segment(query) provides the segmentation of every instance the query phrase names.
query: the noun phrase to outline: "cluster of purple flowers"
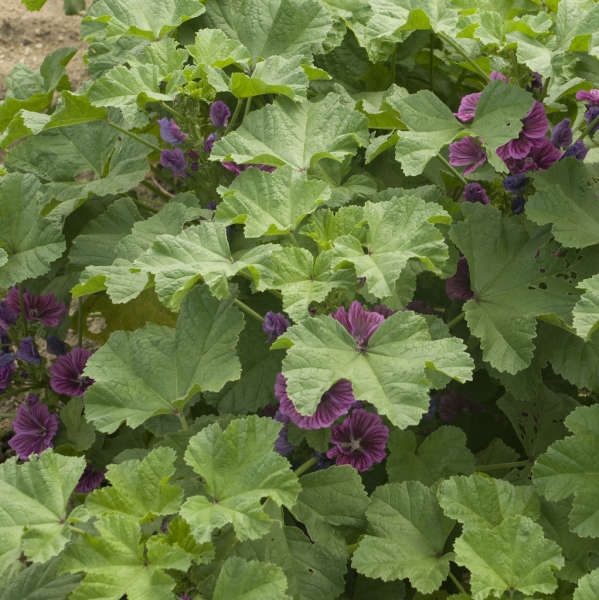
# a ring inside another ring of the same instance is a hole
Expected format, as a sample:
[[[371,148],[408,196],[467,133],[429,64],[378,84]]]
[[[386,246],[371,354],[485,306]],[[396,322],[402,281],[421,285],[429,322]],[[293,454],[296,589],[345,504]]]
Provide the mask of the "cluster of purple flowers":
[[[189,174],[187,170],[188,166],[193,171],[198,170],[198,164],[197,160],[199,156],[194,150],[190,150],[185,154],[181,148],[175,148],[171,150],[167,148],[161,152],[160,159],[160,164],[171,171],[175,177],[185,177]],[[184,143],[189,136],[189,134],[182,132],[175,120],[164,117],[157,121],[160,128],[160,135],[162,140],[174,146]],[[188,165],[188,158],[192,160],[191,165]]]
[[[521,119],[522,127],[517,137],[496,149],[497,154],[509,169],[510,174],[504,181],[504,188],[513,194],[512,211],[516,214],[523,212],[525,203],[524,191],[528,180],[524,173],[530,170],[546,170],[557,161],[569,157],[574,157],[580,160],[584,159],[589,150],[581,140],[572,141],[572,132],[569,119],[564,119],[552,129],[550,137],[546,137],[551,125],[547,119],[545,106],[536,99],[525,117]],[[487,155],[482,145],[483,139],[466,136],[449,145],[449,161],[451,165],[465,167],[464,174],[468,174],[487,161]],[[467,123],[474,119],[476,108],[482,92],[478,92],[464,96],[455,115],[460,121]],[[577,92],[577,100],[587,100],[585,118],[589,126],[599,115],[599,90]],[[464,201],[490,204],[485,190],[479,183],[468,183],[464,190]],[[535,74],[532,88],[542,87],[540,76]],[[507,78],[500,74],[493,72],[490,79],[500,79],[507,83]],[[591,133],[599,129],[599,120],[592,127]]]

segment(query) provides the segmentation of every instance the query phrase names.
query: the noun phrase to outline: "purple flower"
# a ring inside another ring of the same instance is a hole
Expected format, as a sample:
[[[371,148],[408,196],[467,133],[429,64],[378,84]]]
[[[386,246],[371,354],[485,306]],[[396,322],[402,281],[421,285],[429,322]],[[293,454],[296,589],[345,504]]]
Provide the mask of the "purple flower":
[[[513,194],[521,194],[525,191],[529,178],[523,173],[517,173],[519,174],[510,175],[506,177],[503,181],[503,187],[509,192]]]
[[[453,113],[460,121],[465,122],[469,122],[474,118],[477,104],[483,92],[477,92],[470,94],[466,95],[461,99],[459,107],[457,112]]]
[[[222,161],[220,164],[226,169],[232,172],[236,175],[239,175],[241,171],[240,166],[241,168],[241,166],[234,162],[228,161]]]
[[[566,148],[572,144],[572,130],[570,126],[570,119],[565,118],[552,129],[551,136],[551,141],[555,147],[560,148]]]
[[[532,169],[545,170],[562,157],[562,152],[554,146],[548,138],[532,139],[530,151],[528,155],[522,159],[515,159],[511,157],[502,158],[512,174],[522,173]],[[496,152],[500,155],[500,149]]]
[[[428,421],[433,420],[435,416],[439,406],[439,398],[438,394],[429,394],[429,408],[427,412],[422,415],[421,421]]]
[[[214,144],[218,138],[215,133],[211,133],[204,141],[204,149],[206,153],[210,154],[213,148]]]
[[[599,106],[593,105],[587,105],[587,109],[584,114],[584,117],[587,122],[587,125],[590,125],[599,115]],[[592,136],[599,128],[599,120],[593,126],[589,132]]]
[[[582,140],[576,140],[565,152],[562,158],[573,157],[579,160],[584,160],[589,149],[583,142]]]
[[[533,72],[532,75],[532,79],[530,85],[526,87],[527,92],[528,91],[532,91],[536,89],[542,90],[543,86],[542,77],[538,72]]]
[[[335,445],[327,453],[327,457],[335,459],[337,465],[349,464],[359,471],[364,471],[368,469],[375,463],[381,462],[386,456],[385,449],[389,434],[388,428],[384,425],[379,415],[362,409],[356,409],[339,425],[333,426],[331,430],[331,442]]]
[[[189,135],[187,133],[183,133],[173,118],[169,119],[165,117],[158,120],[157,121],[160,127],[160,137],[166,142],[175,145],[184,142]]]
[[[15,354],[15,357],[25,362],[32,364],[41,364],[41,358],[32,337],[28,336],[20,341],[18,350]]]
[[[160,164],[164,167],[169,169],[173,174],[175,176],[185,177],[187,174],[186,170],[187,162],[183,152],[180,148],[176,148],[173,150],[162,150],[160,157]]]
[[[67,345],[55,335],[49,335],[46,341],[47,352],[56,356],[60,356],[67,353],[68,349]]]
[[[23,293],[23,302],[25,310],[25,317],[27,321],[38,321],[48,327],[55,327],[61,322],[62,318],[67,312],[65,304],[58,301],[53,293],[38,296],[25,291]],[[6,304],[11,311],[21,314],[21,308],[18,288],[14,285],[10,290],[5,299]]]
[[[15,359],[15,354],[13,353],[5,352],[3,348],[2,354],[1,352],[0,355],[0,367],[4,367],[8,365],[13,363]]]
[[[0,331],[5,331],[9,329],[16,321],[18,317],[18,311],[12,310],[6,302],[0,302]]]
[[[191,598],[185,594],[180,594],[179,596],[180,600],[191,600]]]
[[[90,464],[87,464],[85,469],[75,489],[76,493],[89,493],[101,485],[105,477],[106,469],[99,471],[95,471]]]
[[[314,414],[310,416],[305,416],[299,413],[287,393],[286,380],[282,373],[278,373],[274,388],[275,397],[280,401],[279,411],[291,420],[294,424],[303,429],[319,429],[328,427],[340,416],[347,413],[355,402],[351,382],[341,378],[322,396]]]
[[[16,369],[13,360],[8,364],[0,367],[0,394],[4,393],[7,389],[13,374]]]
[[[526,199],[522,196],[515,196],[511,202],[511,209],[513,214],[521,214],[524,210]]]
[[[447,423],[453,423],[462,412],[471,413],[477,413],[482,412],[482,407],[465,396],[452,390],[442,394],[438,397],[439,407],[438,411],[441,420]]]
[[[223,167],[237,175],[251,167],[255,167],[263,171],[270,173],[275,172],[273,171],[277,168],[272,166],[256,163],[238,164],[234,162],[226,161],[227,162],[220,162]]]
[[[415,300],[407,304],[404,310],[410,310],[417,313],[422,314],[434,314],[434,310],[424,302],[420,300]]]
[[[373,307],[373,311],[382,315],[385,319],[391,316],[397,312],[399,311],[391,309],[386,306],[387,305],[382,304],[378,304]]]
[[[49,414],[48,407],[42,403],[37,403],[37,396],[32,395],[17,408],[17,416],[12,425],[16,435],[11,438],[8,443],[22,460],[27,460],[32,453],[39,454],[48,448],[52,447],[52,440],[57,432],[59,421],[56,415]]]
[[[51,387],[56,393],[71,396],[82,396],[86,389],[95,382],[94,380],[82,374],[88,359],[94,353],[83,348],[75,347],[72,351],[58,358],[49,370],[51,375],[50,384]]]
[[[490,204],[487,194],[483,186],[476,182],[472,182],[466,184],[464,188],[463,196],[465,201],[472,202],[478,202],[482,204]]]
[[[463,174],[469,174],[486,161],[487,156],[485,151],[477,142],[474,138],[467,136],[449,145],[449,163],[453,166],[467,166]]]
[[[210,114],[210,118],[215,127],[222,127],[227,126],[229,117],[232,115],[228,107],[223,101],[217,101],[212,103],[209,110]]]
[[[371,311],[366,311],[358,301],[353,301],[348,312],[344,307],[340,307],[335,313],[330,315],[341,324],[354,338],[358,344],[358,351],[365,352],[368,346],[368,341],[372,335],[385,319],[385,316],[377,312]]]
[[[576,99],[580,101],[588,101],[589,103],[599,105],[599,89],[592,89],[588,91],[583,90],[576,92]]]
[[[290,418],[277,409],[273,417],[273,418],[278,421],[284,424],[279,433],[278,437],[275,441],[274,446],[275,451],[282,456],[288,456],[293,450],[294,446],[288,441],[288,423]]]
[[[500,80],[504,82],[505,83],[509,83],[509,79],[506,76],[499,72],[495,71],[493,71],[489,76],[491,80]]]
[[[291,324],[282,313],[275,313],[271,311],[268,311],[265,316],[262,326],[263,330],[269,337],[269,341],[273,341],[286,331]]]
[[[474,295],[470,286],[470,279],[469,268],[467,259],[463,256],[458,260],[456,274],[446,280],[445,287],[446,293],[449,299],[454,300],[470,300]]]
[[[507,165],[507,159],[511,158],[516,160],[526,158],[531,152],[535,143],[539,140],[543,139],[549,128],[549,123],[546,117],[545,107],[542,103],[535,101],[532,108],[525,117],[521,120],[523,127],[518,137],[511,140],[497,149],[497,153]]]

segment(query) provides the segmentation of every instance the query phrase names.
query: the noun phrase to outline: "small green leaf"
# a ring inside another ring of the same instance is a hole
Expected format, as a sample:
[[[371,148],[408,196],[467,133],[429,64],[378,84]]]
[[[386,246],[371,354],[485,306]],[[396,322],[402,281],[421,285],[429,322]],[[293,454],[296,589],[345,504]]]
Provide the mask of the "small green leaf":
[[[196,32],[194,44],[186,46],[196,65],[204,67],[214,67],[222,69],[232,64],[244,65],[248,63],[250,59],[249,52],[242,44],[235,40],[230,38],[220,29],[211,29],[205,28]]]
[[[592,277],[584,280],[579,283],[577,287],[585,291],[575,306],[573,312],[573,324],[577,334],[587,342],[599,326],[599,274]]]
[[[194,537],[200,542],[209,540],[212,531],[231,522],[240,541],[255,539],[265,535],[270,527],[270,519],[264,510],[261,500],[266,497],[271,499],[277,504],[291,508],[295,503],[301,487],[287,460],[275,452],[274,444],[282,425],[271,419],[250,416],[242,419],[236,419],[223,431],[218,423],[206,427],[192,438],[185,454],[185,460],[205,481],[205,495],[189,497],[181,508],[181,515],[190,524]]]
[[[453,558],[453,552],[444,553],[444,547],[455,523],[442,514],[433,491],[419,482],[409,481],[401,483],[393,483],[378,487],[372,495],[371,503],[366,512],[370,533],[363,537],[352,557],[352,566],[362,574],[385,581],[407,578],[416,589],[424,593],[429,593],[439,588],[448,575],[450,562]]]
[[[65,435],[66,439],[65,442],[70,443],[76,451],[84,451],[90,448],[93,444],[96,438],[95,429],[83,419],[83,402],[81,398],[77,397],[72,397],[67,404],[60,411],[60,418],[66,429]],[[59,445],[62,441],[59,435],[55,440],[55,445]]]
[[[578,587],[574,593],[573,600],[593,600],[599,596],[599,569],[595,569],[581,578],[578,582]]]

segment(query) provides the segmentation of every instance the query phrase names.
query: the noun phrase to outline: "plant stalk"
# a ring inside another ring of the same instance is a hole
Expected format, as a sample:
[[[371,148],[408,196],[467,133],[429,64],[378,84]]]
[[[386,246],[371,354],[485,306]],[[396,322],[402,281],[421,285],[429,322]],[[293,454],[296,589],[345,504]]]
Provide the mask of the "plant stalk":
[[[240,98],[238,100],[232,116],[225,130],[225,134],[229,132],[233,127],[236,123],[242,106],[244,102],[244,100]]]
[[[264,321],[264,317],[263,317],[246,304],[237,298],[236,297],[233,301],[234,305],[235,304],[245,312],[253,318],[257,320],[262,323]]]
[[[153,150],[158,152],[162,152],[162,149],[158,146],[144,139],[138,135],[123,128],[108,120],[106,120],[106,123],[118,131],[134,139],[140,143],[145,145]]]
[[[454,326],[462,321],[465,317],[465,313],[462,311],[461,313],[457,315],[457,316],[447,323],[448,328],[450,329]]]
[[[467,185],[467,181],[462,174],[458,171],[440,154],[438,154],[437,157],[452,174],[457,178],[458,178],[463,185]]]
[[[449,577],[456,587],[460,593],[468,597],[470,597],[461,583],[453,574],[450,570],[449,573]]]
[[[439,38],[447,44],[451,46],[454,50],[463,56],[466,60],[473,68],[485,81],[487,84],[490,80],[490,78],[474,60],[470,58],[464,50],[449,36],[439,31],[437,34]]]
[[[299,477],[303,474],[309,470],[318,463],[318,458],[314,457],[312,457],[300,465],[295,471],[296,475]]]

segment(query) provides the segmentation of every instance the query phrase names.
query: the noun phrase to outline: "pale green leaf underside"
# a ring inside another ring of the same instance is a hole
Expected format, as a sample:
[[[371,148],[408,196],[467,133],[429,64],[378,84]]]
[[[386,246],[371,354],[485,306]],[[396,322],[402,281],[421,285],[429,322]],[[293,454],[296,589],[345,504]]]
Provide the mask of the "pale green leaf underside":
[[[443,515],[439,507],[433,491],[416,480],[379,486],[374,492],[366,515],[369,525],[369,534],[362,538],[352,558],[352,567],[371,578],[379,578],[385,581],[408,578],[413,586],[422,593],[430,593],[438,589],[449,573],[449,563],[453,558],[453,552],[444,553],[444,546],[454,526],[454,522]]]
[[[578,288],[585,290],[583,294],[575,306],[573,312],[573,324],[576,331],[579,336],[588,341],[599,326],[599,274],[584,280],[578,284]]]
[[[577,589],[574,593],[573,600],[595,600],[595,598],[599,597],[599,569],[595,569],[581,578],[578,583]]]
[[[112,334],[108,341],[89,359],[85,373],[96,381],[85,394],[85,416],[98,430],[111,433],[125,420],[130,427],[137,427],[154,415],[171,413],[183,407],[186,401],[198,390],[219,391],[227,381],[238,379],[240,375],[240,364],[235,349],[240,331],[243,327],[243,315],[227,301],[218,302],[205,287],[197,287],[185,298],[175,329],[151,323],[133,332],[121,331]]]
[[[279,347],[291,346],[283,363],[283,373],[287,380],[287,391],[299,412],[308,415],[313,414],[323,394],[339,379],[351,380],[356,399],[370,402],[395,425],[401,428],[417,424],[429,405],[428,389],[432,385],[425,375],[425,368],[431,368],[459,381],[470,380],[473,364],[462,342],[456,338],[431,339],[426,321],[423,317],[410,312],[398,312],[384,321],[370,339],[367,352],[359,352],[355,341],[340,324],[329,316],[316,316],[292,327],[274,344]]]
[[[274,444],[282,425],[273,419],[252,416],[232,421],[224,431],[217,423],[206,427],[192,438],[185,454],[185,460],[205,481],[206,495],[189,497],[181,508],[181,514],[189,524],[195,538],[200,542],[209,540],[213,530],[231,522],[240,541],[259,538],[268,531],[271,522],[261,503],[261,498],[270,498],[277,504],[291,508],[295,503],[301,487],[287,460],[275,452]]]

